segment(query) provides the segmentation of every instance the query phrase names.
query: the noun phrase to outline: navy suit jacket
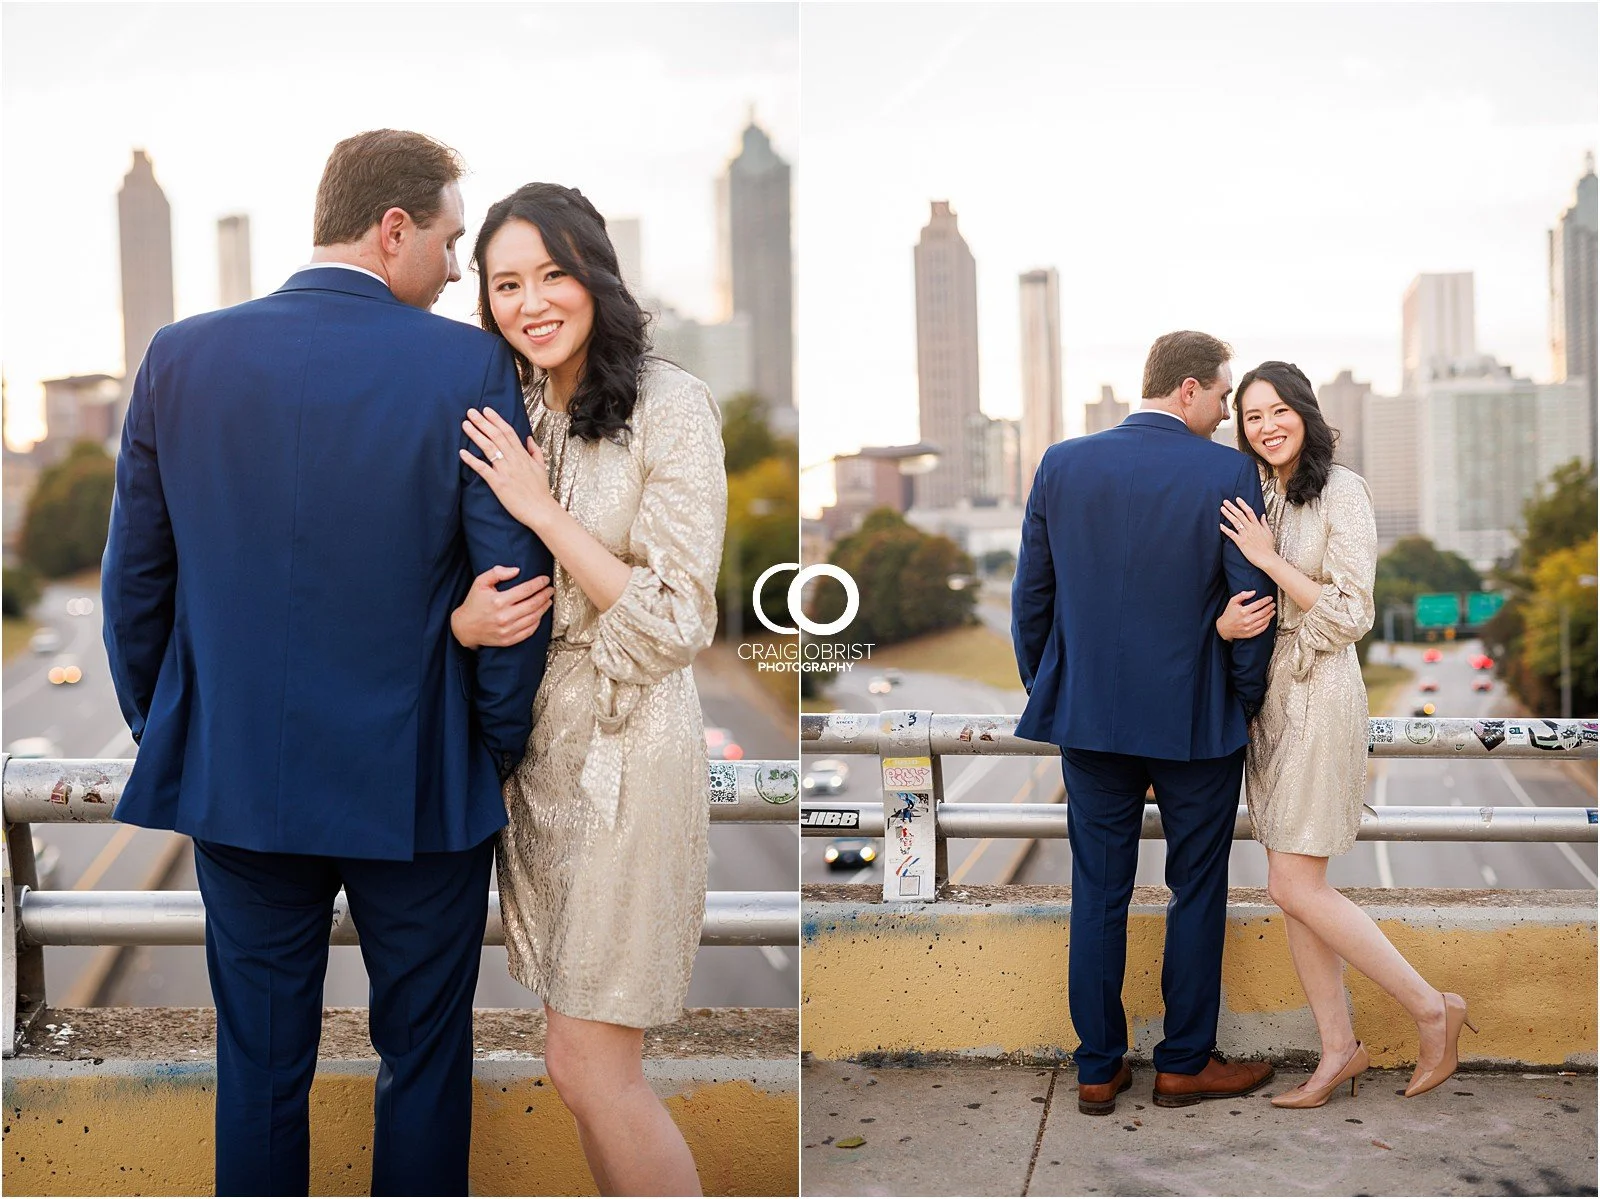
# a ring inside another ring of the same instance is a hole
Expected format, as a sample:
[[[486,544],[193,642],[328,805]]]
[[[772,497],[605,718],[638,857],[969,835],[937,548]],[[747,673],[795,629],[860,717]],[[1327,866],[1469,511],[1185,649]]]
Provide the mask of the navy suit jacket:
[[[1226,643],[1213,627],[1231,595],[1245,589],[1276,597],[1276,586],[1220,532],[1222,500],[1240,496],[1260,514],[1264,509],[1258,472],[1250,457],[1196,435],[1165,413],[1135,412],[1111,430],[1054,444],[1043,456],[1028,500],[1013,595],[1013,637],[1021,678],[1029,695],[1017,735],[1069,748],[1184,761],[1224,757],[1247,744],[1247,715],[1260,707],[1276,626],[1254,639]]]
[[[551,571],[551,555],[458,457],[467,407],[493,408],[525,437],[529,427],[512,359],[502,341],[478,329],[405,305],[374,277],[339,267],[304,268],[271,296],[181,321],[157,332],[137,373],[125,419],[102,580],[105,638],[118,699],[140,749],[117,818],[250,850],[398,860],[477,845],[506,823],[500,782],[523,757],[550,636],[548,615],[536,635],[515,647],[467,652],[450,635],[449,615],[477,574],[498,563],[521,568],[513,584]]]

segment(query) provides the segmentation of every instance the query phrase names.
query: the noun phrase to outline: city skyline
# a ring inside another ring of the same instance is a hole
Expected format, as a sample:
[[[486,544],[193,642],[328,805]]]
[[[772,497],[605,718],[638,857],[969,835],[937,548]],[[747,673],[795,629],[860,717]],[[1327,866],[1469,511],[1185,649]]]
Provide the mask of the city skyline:
[[[460,249],[465,277],[447,288],[435,312],[472,321],[477,289],[465,261],[487,205],[532,178],[577,185],[607,216],[638,217],[644,222],[647,287],[692,316],[714,320],[717,302],[715,188],[752,110],[784,159],[798,161],[798,38],[793,5],[640,5],[623,22],[578,4],[531,6],[465,5],[407,7],[416,36],[375,58],[346,48],[369,44],[378,10],[365,5],[285,6],[8,6],[0,59],[4,169],[12,180],[48,178],[51,187],[11,188],[1,249],[6,265],[3,295],[10,437],[23,444],[43,433],[42,380],[123,369],[115,194],[137,148],[147,151],[172,210],[177,318],[217,306],[217,219],[238,212],[250,217],[254,291],[265,295],[311,257],[311,210],[323,163],[337,139],[385,125],[425,131],[460,150],[470,170],[462,181],[468,232]],[[539,79],[513,103],[483,101],[520,76]],[[581,121],[562,98],[585,94]],[[302,81],[321,76],[336,83],[307,88]]]
[[[1386,394],[1399,390],[1402,288],[1417,274],[1472,270],[1478,278],[1477,346],[1532,378],[1549,378],[1548,235],[1596,141],[1595,11],[1581,6],[1242,6],[1236,21],[1214,8],[1085,5],[1059,9],[896,6],[858,11],[850,18],[827,8],[807,15],[806,176],[801,182],[801,259],[844,263],[851,288],[802,289],[800,320],[852,330],[853,338],[809,339],[801,346],[801,369],[817,386],[801,393],[808,510],[826,493],[826,471],[810,469],[857,444],[896,444],[916,436],[914,318],[903,248],[914,242],[930,199],[949,199],[978,265],[981,389],[989,415],[1021,413],[1020,346],[1014,279],[1043,262],[1060,269],[1066,434],[1076,433],[1102,384],[1136,399],[1148,342],[1172,328],[1206,328],[1234,344],[1237,370],[1267,358],[1293,359],[1319,384],[1348,368]],[[866,67],[888,45],[922,71],[883,79]],[[811,80],[857,79],[848,97]]]

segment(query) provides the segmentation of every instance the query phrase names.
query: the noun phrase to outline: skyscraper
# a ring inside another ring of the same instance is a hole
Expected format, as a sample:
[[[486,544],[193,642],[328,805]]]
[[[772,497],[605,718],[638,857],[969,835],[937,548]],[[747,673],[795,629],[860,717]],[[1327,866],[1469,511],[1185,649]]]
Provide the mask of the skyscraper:
[[[1364,473],[1364,412],[1367,398],[1371,393],[1371,383],[1356,381],[1351,370],[1342,370],[1333,381],[1323,384],[1316,392],[1319,407],[1325,420],[1338,434],[1335,450],[1334,461],[1357,473]]]
[[[221,217],[218,222],[219,305],[226,308],[252,299],[251,257],[249,216],[242,214]]]
[[[1085,405],[1085,434],[1094,434],[1114,427],[1129,415],[1130,407],[1129,402],[1116,399],[1112,385],[1101,385],[1101,397],[1097,402]]]
[[[1402,389],[1410,393],[1419,382],[1445,377],[1458,370],[1476,368],[1474,296],[1473,275],[1469,272],[1443,274],[1418,274],[1408,286],[1403,297],[1402,361]]]
[[[966,447],[970,418],[980,413],[975,260],[957,227],[957,219],[948,201],[933,201],[930,221],[923,229],[914,251],[920,439],[937,447],[942,455],[936,468],[916,479],[916,503],[920,508],[950,508],[972,496],[970,462]]]
[[[741,151],[730,163],[718,189],[720,268],[725,317],[740,313],[749,315],[754,366],[754,390],[767,399],[775,416],[794,407],[793,374],[794,353],[790,166],[775,153],[769,136],[752,121],[743,131]]]
[[[174,320],[174,296],[170,205],[154,177],[152,165],[144,149],[135,149],[132,165],[118,194],[119,239],[124,347],[124,374],[128,388],[150,342],[157,330]]]
[[[617,254],[622,281],[635,298],[642,300],[644,294],[642,276],[642,229],[640,218],[612,218],[607,220],[607,232]]]
[[[1417,394],[1417,465],[1420,531],[1442,549],[1457,552],[1483,570],[1515,549],[1523,505],[1557,467],[1574,458],[1592,461],[1590,447],[1583,442],[1588,395],[1580,380],[1543,384],[1514,376],[1510,368],[1490,361],[1479,371],[1422,383]]]
[[[1062,355],[1060,325],[1059,277],[1054,267],[1026,271],[1019,276],[1023,400],[1020,473],[1023,488],[1028,488],[1045,450],[1063,437],[1062,385]]]
[[[1399,539],[1416,534],[1420,530],[1418,464],[1419,401],[1412,395],[1387,397],[1368,392],[1363,401],[1363,474],[1371,490],[1380,552],[1387,551]]]
[[[1554,229],[1549,232],[1550,332],[1553,380],[1560,382],[1580,378],[1586,380],[1589,412],[1586,435],[1588,444],[1594,446],[1597,434],[1597,317],[1596,298],[1597,276],[1597,184],[1593,154],[1586,155],[1585,172],[1576,185],[1574,201],[1561,215]]]

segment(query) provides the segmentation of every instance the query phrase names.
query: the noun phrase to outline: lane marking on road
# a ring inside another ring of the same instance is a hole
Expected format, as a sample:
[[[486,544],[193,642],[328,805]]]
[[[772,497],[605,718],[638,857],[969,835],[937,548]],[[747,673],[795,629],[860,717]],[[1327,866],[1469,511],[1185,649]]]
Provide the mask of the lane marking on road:
[[[1596,875],[1568,844],[1558,841],[1555,846],[1584,880],[1588,887],[1595,888],[1600,882]],[[1540,806],[1528,793],[1512,773],[1503,760],[1496,760],[1494,764],[1507,787],[1524,806],[1533,807]]]
[[[140,830],[136,825],[121,825],[115,834],[92,861],[72,887],[73,891],[85,891],[93,889]]]
[[[761,953],[771,967],[776,970],[781,971],[787,968],[789,964],[787,956],[782,949],[774,946],[759,946]]]
[[[861,869],[847,880],[849,883],[856,884],[872,881],[877,872],[877,867],[869,865]]]
[[[1380,884],[1384,889],[1393,889],[1395,884],[1389,853],[1388,843],[1382,840],[1374,842],[1375,855]],[[1388,769],[1386,762],[1377,774],[1374,786],[1374,808],[1386,807]]]
[[[1481,874],[1486,884],[1491,887],[1497,887],[1497,874],[1491,866],[1485,864],[1481,866]]]
[[[951,874],[948,881],[951,886],[961,883],[968,875],[996,838],[983,838],[974,850]],[[1033,792],[1035,784],[1051,764],[1051,759],[1043,757],[1008,803],[1014,804],[1023,802],[1025,798]]]
[[[978,759],[963,769],[954,783],[945,790],[943,802],[955,802],[1001,762],[1002,758],[998,756],[987,756]]]
[[[124,747],[135,752],[137,748],[132,740],[130,731],[124,728],[111,738],[101,749],[91,756],[91,760],[101,760],[124,756],[120,752]]]

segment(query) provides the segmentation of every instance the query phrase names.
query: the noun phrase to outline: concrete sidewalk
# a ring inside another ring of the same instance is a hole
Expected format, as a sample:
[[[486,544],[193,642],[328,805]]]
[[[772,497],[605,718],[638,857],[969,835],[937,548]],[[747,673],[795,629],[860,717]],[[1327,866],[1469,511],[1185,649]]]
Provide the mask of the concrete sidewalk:
[[[869,1068],[846,1062],[814,1062],[802,1069],[802,1176],[805,1195],[1596,1195],[1596,1077],[1592,1075],[1462,1073],[1424,1098],[1401,1099],[1409,1071],[1371,1071],[1353,1100],[1346,1090],[1315,1111],[1276,1110],[1266,1100],[1304,1079],[1303,1071],[1283,1069],[1262,1091],[1238,1101],[1210,1101],[1185,1109],[1158,1109],[1149,1102],[1154,1073],[1148,1065],[1134,1066],[1134,1084],[1111,1117],[1087,1117],[1078,1113],[1073,1069],[983,1064]]]

